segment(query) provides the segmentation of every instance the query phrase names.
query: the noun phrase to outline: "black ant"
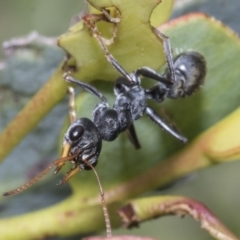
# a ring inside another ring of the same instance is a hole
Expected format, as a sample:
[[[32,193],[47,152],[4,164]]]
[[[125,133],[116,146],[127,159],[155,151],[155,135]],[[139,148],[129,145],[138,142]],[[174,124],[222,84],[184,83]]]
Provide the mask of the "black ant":
[[[72,127],[70,126],[65,136],[74,146],[78,135],[82,139],[80,145],[88,146],[90,144],[91,154],[94,153],[88,161],[95,167],[101,150],[101,140],[112,141],[116,139],[118,134],[126,130],[128,132],[130,140],[134,145],[137,150],[141,147],[137,138],[133,123],[145,113],[149,116],[148,117],[179,140],[184,143],[188,140],[175,129],[169,125],[151,108],[147,106],[146,99],[151,99],[157,102],[161,102],[166,98],[179,98],[189,96],[200,88],[204,81],[206,73],[206,63],[204,58],[200,53],[194,52],[187,52],[179,55],[173,63],[169,38],[156,28],[152,27],[153,31],[163,42],[168,68],[165,74],[162,76],[149,67],[143,67],[134,72],[128,74],[107,49],[106,44],[108,40],[102,37],[98,29],[94,22],[101,21],[108,21],[117,24],[121,20],[118,18],[112,18],[106,10],[102,8],[102,14],[89,14],[82,17],[83,21],[90,29],[105,53],[106,58],[112,65],[122,76],[117,79],[114,87],[114,91],[116,98],[113,108],[109,108],[106,98],[96,89],[92,86],[80,81],[74,79],[70,76],[70,72],[65,73],[64,77],[67,82],[74,83],[85,89],[99,98],[101,101],[95,108],[93,112],[93,119],[90,124],[84,117],[84,120],[79,119]],[[141,87],[141,81],[140,76],[151,78],[160,82],[151,89],[145,89]],[[82,134],[87,128],[78,127],[87,124],[91,129],[91,135],[94,130],[94,140],[91,144],[85,140]],[[80,167],[84,169],[90,169],[84,164]],[[116,27],[113,35],[116,37]],[[71,138],[71,134],[74,135],[75,140]],[[78,146],[75,146],[72,152],[74,152]],[[83,120],[83,125],[80,124]]]
[[[64,137],[63,144],[63,149],[61,158],[55,161],[44,171],[38,176],[25,185],[16,190],[5,193],[4,196],[14,195],[21,192],[35,183],[54,166],[56,166],[54,174],[58,173],[67,161],[71,161],[74,165],[59,184],[61,185],[68,181],[75,174],[82,169],[86,170],[93,169],[96,165],[101,151],[102,141],[114,141],[120,133],[126,130],[130,132],[130,138],[136,149],[141,148],[134,128],[133,122],[141,117],[145,113],[151,120],[164,129],[180,141],[184,143],[188,140],[176,130],[166,123],[151,107],[147,106],[147,99],[151,99],[158,102],[162,102],[166,98],[179,98],[189,96],[194,92],[202,85],[206,71],[205,61],[202,55],[196,52],[186,52],[179,55],[174,61],[174,70],[176,74],[176,84],[168,80],[169,70],[162,76],[150,68],[145,67],[129,74],[132,81],[130,82],[124,77],[119,77],[116,81],[114,88],[116,99],[112,109],[109,106],[107,100],[96,88],[84,82],[78,81],[71,77],[69,72],[64,74],[64,78],[67,82],[76,84],[98,97],[101,101],[93,111],[93,119],[83,118],[76,119],[76,114],[74,108],[74,92],[73,88],[69,88],[70,99],[69,103],[71,124],[68,129]],[[140,75],[156,80],[159,83],[149,89],[144,89],[141,85],[141,80]]]
[[[115,102],[112,108],[109,107],[107,100],[95,87],[81,81],[75,80],[68,71],[64,74],[64,78],[67,82],[77,84],[100,99],[101,101],[93,111],[93,119],[83,118],[76,119],[76,114],[74,108],[74,92],[73,88],[69,87],[70,100],[69,101],[71,123],[64,137],[61,158],[53,162],[49,167],[28,183],[17,189],[3,194],[4,196],[8,196],[20,193],[34,184],[46,174],[52,167],[56,167],[54,174],[59,172],[66,162],[70,161],[74,165],[58,185],[64,184],[74,175],[81,170],[88,170],[92,169],[96,175],[99,183],[108,236],[111,236],[111,230],[110,223],[101,185],[95,169],[101,151],[102,141],[114,141],[122,131],[127,131],[129,134],[129,138],[137,150],[141,147],[137,137],[133,123],[145,113],[149,118],[159,126],[164,129],[180,141],[184,143],[188,140],[183,136],[173,127],[162,119],[152,108],[147,105],[147,99],[151,99],[157,102],[162,102],[166,98],[180,98],[189,96],[197,90],[203,84],[206,73],[206,63],[204,57],[200,54],[196,52],[186,52],[179,55],[172,61],[169,45],[165,50],[168,54],[168,68],[163,76],[159,74],[149,67],[142,67],[129,74],[125,71],[113,56],[109,53],[104,41],[95,25],[83,18],[84,21],[91,29],[104,51],[107,59],[122,75],[115,81],[114,91],[116,98]],[[141,86],[141,76],[146,77],[157,81],[158,83],[150,89],[146,89]],[[161,36],[166,36],[154,29],[156,33]]]
[[[2,194],[8,196],[20,193],[34,184],[44,176],[52,167],[56,167],[54,174],[58,173],[67,161],[73,162],[73,166],[58,185],[64,184],[74,175],[81,170],[88,170],[92,169],[96,175],[100,188],[104,213],[107,224],[107,228],[108,236],[111,236],[111,231],[109,219],[101,185],[95,169],[101,151],[102,141],[112,141],[116,139],[121,132],[127,130],[131,141],[137,150],[141,147],[136,134],[133,122],[141,117],[144,113],[154,122],[182,142],[184,143],[188,140],[176,130],[166,123],[151,107],[147,106],[147,99],[151,99],[157,102],[161,102],[166,98],[179,98],[188,96],[195,92],[203,83],[206,72],[206,64],[203,56],[196,52],[186,52],[177,56],[173,64],[176,77],[176,81],[174,84],[168,80],[169,73],[168,69],[163,76],[157,73],[152,69],[145,67],[129,74],[131,81],[122,76],[117,79],[114,87],[114,91],[116,98],[113,108],[109,107],[107,100],[96,88],[84,82],[78,81],[71,77],[69,72],[64,74],[64,79],[68,82],[76,84],[98,97],[101,101],[93,111],[93,119],[83,118],[76,119],[76,114],[74,108],[74,91],[72,87],[69,87],[70,100],[69,101],[71,123],[64,137],[61,158],[53,162],[49,167],[36,177],[26,184],[15,190]],[[149,89],[144,89],[141,85],[141,75],[152,79],[158,81],[156,85]]]
[[[92,120],[85,118],[80,118],[71,124],[65,135],[63,147],[64,151],[63,157],[72,156],[75,166],[67,176],[67,180],[80,169],[90,169],[86,162],[90,163],[92,166],[96,166],[101,151],[102,141],[114,141],[122,131],[128,130],[130,134],[130,138],[136,148],[141,148],[134,128],[133,122],[141,117],[144,113],[154,122],[182,142],[184,143],[188,140],[176,130],[166,123],[152,108],[147,105],[147,99],[151,99],[158,102],[162,102],[166,97],[173,98],[177,98],[189,96],[198,89],[203,82],[206,72],[205,61],[202,55],[196,52],[186,52],[179,55],[174,62],[174,70],[176,74],[176,84],[168,81],[169,70],[162,76],[151,69],[145,67],[129,74],[132,81],[131,83],[124,77],[119,77],[116,81],[114,88],[116,99],[112,109],[109,106],[107,100],[96,88],[86,83],[76,80],[70,76],[70,73],[65,73],[64,77],[67,82],[77,84],[97,97],[102,101],[94,108]],[[140,75],[151,78],[159,82],[159,83],[149,89],[144,89],[141,85],[141,80]],[[56,171],[59,171],[64,163],[59,163]],[[63,181],[65,182],[66,178]]]

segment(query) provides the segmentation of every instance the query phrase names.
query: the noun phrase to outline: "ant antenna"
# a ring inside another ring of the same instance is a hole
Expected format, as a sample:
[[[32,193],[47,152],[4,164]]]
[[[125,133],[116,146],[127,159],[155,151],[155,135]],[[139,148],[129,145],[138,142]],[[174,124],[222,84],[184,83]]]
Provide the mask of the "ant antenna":
[[[24,185],[14,190],[4,193],[3,196],[10,196],[15,195],[22,192],[23,191],[27,189],[33,185],[37,182],[46,174],[47,174],[52,167],[56,165],[53,163],[51,163],[47,168],[33,179],[28,182]]]
[[[111,223],[110,220],[108,211],[105,200],[104,196],[104,192],[101,184],[100,179],[95,169],[89,162],[85,161],[83,162],[88,165],[93,171],[95,175],[98,182],[99,187],[100,191],[101,201],[104,215],[106,226],[107,237],[112,237]]]
[[[34,178],[22,186],[14,190],[4,193],[3,196],[10,196],[18,194],[24,191],[33,185],[37,182],[45,175],[50,171],[52,167],[57,167],[55,166],[61,165],[61,167],[56,169],[54,173],[55,174],[60,170],[64,163],[76,157],[76,153],[75,155],[65,157],[59,158],[61,159],[56,160],[52,163],[42,172]]]

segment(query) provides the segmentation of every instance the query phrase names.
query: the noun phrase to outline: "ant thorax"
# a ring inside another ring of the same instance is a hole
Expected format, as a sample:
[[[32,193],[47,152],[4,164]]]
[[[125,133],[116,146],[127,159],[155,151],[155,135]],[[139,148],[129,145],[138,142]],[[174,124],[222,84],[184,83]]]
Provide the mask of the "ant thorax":
[[[114,90],[116,97],[115,104],[114,102],[113,108],[109,108],[108,104],[104,102],[99,103],[95,108],[93,112],[93,121],[97,127],[101,135],[103,140],[108,141],[112,141],[116,139],[120,133],[126,130],[133,122],[141,117],[146,107],[146,98],[144,89],[138,84],[131,86],[126,85],[118,83],[115,84]]]
[[[137,84],[129,87],[128,85],[128,89],[116,95],[116,100],[114,105],[113,108],[118,112],[121,131],[122,131],[129,127],[130,124],[134,121],[140,118],[143,114],[146,107],[146,99],[145,90],[139,85]],[[120,84],[116,84],[114,89],[119,88]],[[130,119],[128,123],[127,124],[126,119]],[[121,84],[123,89],[124,84]],[[115,93],[117,92],[115,89]]]
[[[119,131],[118,112],[113,109],[109,108],[108,104],[106,102],[105,102],[98,103],[93,112],[93,121],[101,135],[102,139],[106,141],[111,141],[115,140],[120,132]]]

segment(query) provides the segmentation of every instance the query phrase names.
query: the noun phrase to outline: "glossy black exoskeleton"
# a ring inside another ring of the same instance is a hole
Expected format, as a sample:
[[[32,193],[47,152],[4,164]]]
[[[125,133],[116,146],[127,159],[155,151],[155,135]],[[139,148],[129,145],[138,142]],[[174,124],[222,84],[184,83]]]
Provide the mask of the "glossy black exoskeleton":
[[[76,114],[74,108],[74,92],[73,88],[69,87],[70,101],[70,117],[71,123],[64,137],[62,153],[60,158],[52,163],[49,167],[32,180],[23,186],[17,189],[3,194],[6,196],[13,195],[23,191],[35,183],[53,167],[56,167],[55,174],[60,170],[67,161],[73,162],[73,166],[60,183],[60,185],[69,180],[74,174],[83,169],[93,169],[97,162],[101,151],[102,141],[114,141],[122,131],[127,131],[130,140],[137,149],[141,147],[137,137],[133,123],[145,114],[154,122],[159,126],[168,132],[180,141],[184,143],[188,140],[179,133],[177,129],[160,117],[147,103],[148,99],[158,102],[162,102],[167,98],[180,98],[189,96],[202,86],[206,73],[206,63],[204,57],[199,53],[191,51],[180,54],[173,61],[171,52],[171,48],[169,38],[155,28],[151,28],[157,36],[162,40],[168,68],[162,76],[149,67],[143,67],[129,74],[125,70],[109,52],[106,43],[107,41],[101,36],[95,23],[105,18],[116,25],[118,21],[111,18],[106,11],[103,11],[103,18],[90,14],[82,17],[83,22],[87,25],[100,45],[104,52],[106,58],[111,64],[121,75],[115,82],[114,91],[116,98],[115,102],[112,108],[108,105],[107,99],[97,89],[90,85],[72,78],[70,72],[64,73],[64,79],[68,82],[76,84],[98,97],[101,101],[93,111],[93,116],[92,120],[85,118],[80,118],[76,120]],[[145,77],[159,82],[147,90],[141,86],[141,77]]]
[[[140,118],[145,114],[154,122],[159,126],[168,132],[180,141],[184,143],[188,140],[179,133],[177,129],[160,117],[147,103],[148,99],[158,102],[162,102],[167,98],[180,98],[189,96],[202,86],[206,73],[206,63],[204,57],[200,54],[196,52],[187,52],[180,54],[173,62],[169,38],[162,33],[157,29],[152,27],[153,32],[162,40],[168,68],[163,76],[148,67],[143,67],[129,74],[121,66],[109,52],[105,43],[113,43],[116,36],[117,27],[115,26],[113,37],[109,42],[101,36],[95,24],[96,21],[106,20],[115,24],[120,23],[120,18],[115,19],[110,16],[106,10],[102,9],[103,16],[92,14],[81,17],[83,21],[89,28],[105,53],[106,58],[121,75],[115,82],[114,91],[116,99],[112,109],[109,105],[106,98],[97,89],[90,85],[72,78],[70,72],[64,73],[64,79],[68,82],[76,84],[98,97],[101,101],[93,111],[93,116],[92,120],[85,118],[80,118],[76,120],[76,114],[74,108],[74,93],[73,88],[69,87],[70,101],[70,117],[71,123],[64,137],[61,157],[55,161],[46,169],[36,177],[21,187],[3,194],[4,196],[8,196],[20,193],[34,184],[46,174],[52,167],[56,167],[54,174],[56,174],[68,160],[74,165],[59,184],[63,184],[79,171],[92,169],[97,177],[100,190],[107,231],[107,236],[111,236],[111,228],[110,221],[104,198],[104,194],[97,174],[94,167],[97,163],[101,151],[102,141],[114,141],[122,131],[127,131],[130,140],[137,150],[141,147],[136,134],[134,126],[134,122]],[[141,86],[141,76],[157,81],[158,83],[151,88],[146,89]]]
[[[204,58],[200,53],[194,52],[186,52],[177,56],[173,63],[173,69],[176,77],[175,81],[169,80],[170,71],[166,70],[165,74],[161,75],[147,67],[141,68],[127,75],[124,74],[124,70],[119,72],[123,75],[116,80],[114,87],[114,92],[116,96],[115,102],[112,108],[108,105],[107,99],[94,87],[86,83],[76,80],[70,76],[70,73],[65,73],[64,77],[67,82],[76,84],[98,97],[101,101],[93,111],[93,116],[92,120],[85,118],[80,118],[76,120],[76,114],[74,108],[74,92],[73,88],[69,88],[70,99],[69,103],[70,107],[70,115],[71,123],[64,137],[62,154],[60,158],[52,163],[48,168],[32,180],[23,186],[15,190],[5,193],[4,196],[14,195],[23,191],[35,183],[53,167],[56,167],[55,174],[60,170],[67,161],[73,162],[73,166],[58,185],[63,184],[79,171],[92,169],[96,166],[101,151],[102,141],[114,141],[122,131],[127,131],[130,140],[137,150],[141,147],[137,137],[133,123],[145,114],[154,122],[184,144],[188,140],[183,136],[170,124],[165,121],[150,107],[146,104],[148,99],[158,102],[162,102],[167,98],[183,98],[191,95],[202,86],[206,73],[206,63]],[[141,86],[141,76],[156,80],[158,83],[151,88],[146,89]],[[116,68],[122,68],[114,58],[114,63]]]
[[[120,133],[126,130],[129,131],[130,139],[136,148],[141,148],[134,128],[133,123],[145,114],[154,122],[182,142],[184,143],[188,140],[162,119],[152,108],[147,105],[147,100],[150,99],[160,103],[166,98],[180,98],[189,96],[197,90],[203,84],[206,71],[206,64],[203,56],[196,52],[186,52],[179,55],[174,61],[174,69],[176,76],[176,80],[174,83],[168,80],[169,73],[168,69],[163,76],[147,67],[141,68],[136,71],[129,74],[131,83],[126,77],[122,76],[117,79],[114,88],[114,92],[116,96],[115,102],[112,108],[108,105],[107,99],[94,87],[83,82],[78,81],[71,77],[69,73],[65,73],[64,77],[67,82],[74,83],[80,86],[98,97],[101,101],[95,108],[93,112],[93,116],[92,120],[85,118],[80,118],[71,124],[65,135],[63,147],[68,149],[68,155],[77,155],[72,162],[81,169],[89,169],[89,166],[84,163],[88,162],[94,166],[97,164],[98,158],[101,150],[102,140],[107,141],[114,141]],[[141,75],[158,81],[158,83],[148,90],[141,86]]]

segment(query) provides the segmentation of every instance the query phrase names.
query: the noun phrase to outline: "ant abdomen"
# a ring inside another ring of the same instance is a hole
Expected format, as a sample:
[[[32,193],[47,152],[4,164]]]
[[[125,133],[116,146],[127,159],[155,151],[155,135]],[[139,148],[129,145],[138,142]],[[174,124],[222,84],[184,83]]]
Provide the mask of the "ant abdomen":
[[[195,92],[203,85],[205,76],[206,74],[206,63],[205,59],[200,53],[192,51],[188,51],[190,52],[185,52],[179,55],[178,56],[174,61],[174,67],[176,78],[176,83],[171,86],[167,94],[167,97],[173,98],[177,98],[189,96]],[[168,71],[165,76],[168,77],[169,73]]]

